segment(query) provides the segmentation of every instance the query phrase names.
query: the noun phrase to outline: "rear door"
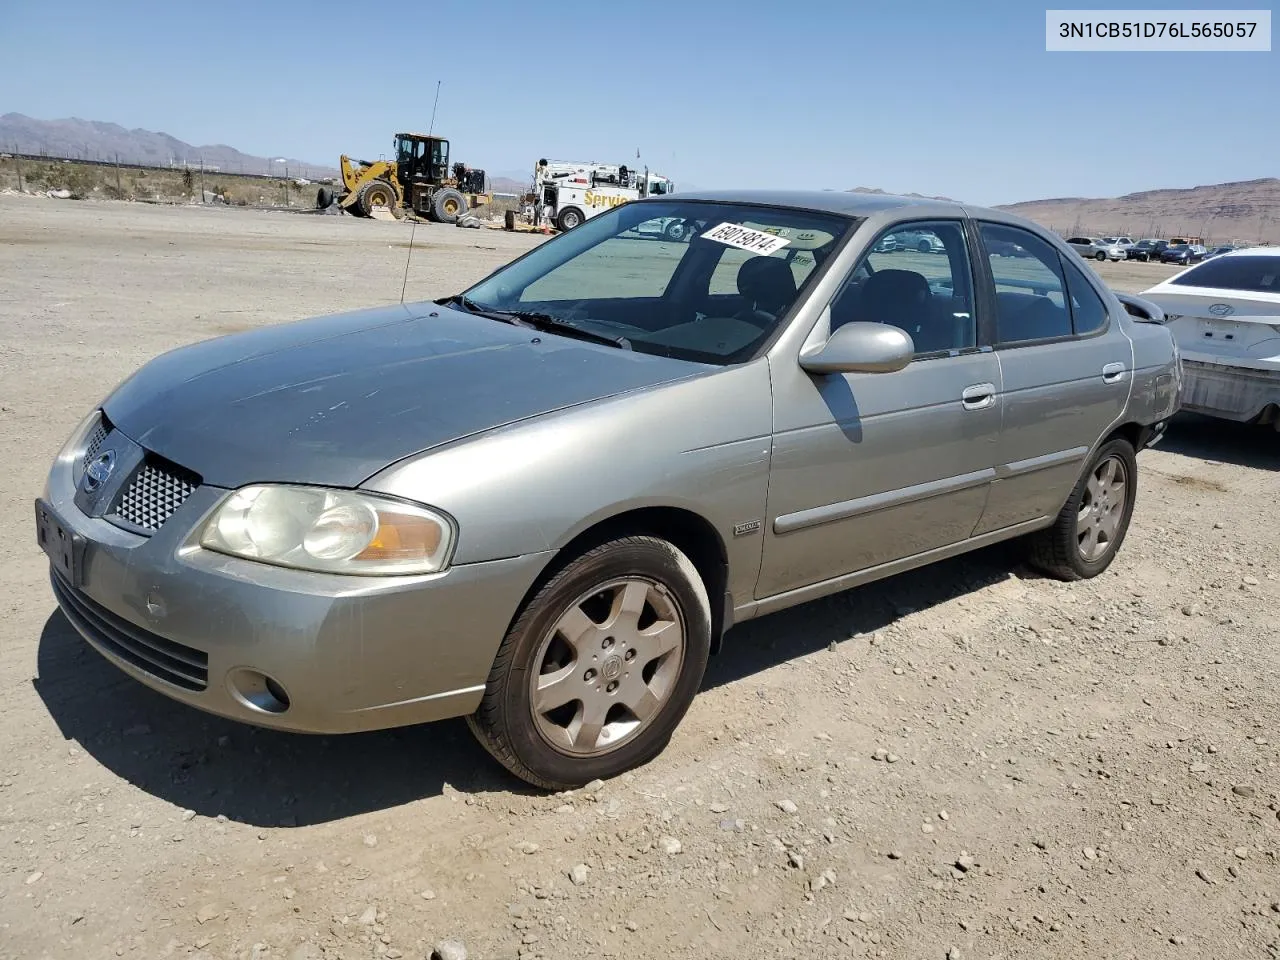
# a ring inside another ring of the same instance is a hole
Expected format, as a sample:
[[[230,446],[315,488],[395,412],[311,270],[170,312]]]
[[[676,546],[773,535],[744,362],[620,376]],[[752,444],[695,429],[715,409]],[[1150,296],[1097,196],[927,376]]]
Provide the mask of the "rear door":
[[[1027,229],[999,223],[979,222],[977,231],[985,251],[980,256],[991,285],[994,324],[991,335],[1003,380],[1003,419],[995,477],[976,535],[1055,515],[1073,487],[1092,448],[1126,407],[1132,378],[1132,343],[1108,310],[1091,270],[1058,253],[1057,248]],[[997,248],[1013,242],[1023,249],[1023,256],[1007,257],[987,253],[987,244]]]

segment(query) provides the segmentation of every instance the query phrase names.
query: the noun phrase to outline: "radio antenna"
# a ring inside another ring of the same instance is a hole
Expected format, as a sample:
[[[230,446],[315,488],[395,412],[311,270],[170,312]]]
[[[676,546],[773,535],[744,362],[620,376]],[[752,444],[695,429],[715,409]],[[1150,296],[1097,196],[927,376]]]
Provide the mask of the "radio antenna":
[[[433,132],[436,115],[436,107],[437,109],[442,80],[437,80],[437,88],[431,121],[429,129],[429,137]]]
[[[404,303],[407,280],[412,253],[417,220],[413,219],[411,227],[411,235],[404,273],[400,303]]]

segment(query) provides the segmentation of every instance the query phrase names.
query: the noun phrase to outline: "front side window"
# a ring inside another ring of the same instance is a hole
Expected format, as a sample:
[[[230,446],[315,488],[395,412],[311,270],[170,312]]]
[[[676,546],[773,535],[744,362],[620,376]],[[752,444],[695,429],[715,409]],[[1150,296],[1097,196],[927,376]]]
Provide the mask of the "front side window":
[[[891,228],[876,238],[831,302],[831,330],[849,322],[878,322],[902,328],[913,338],[916,356],[935,355],[970,348],[976,345],[976,321],[973,309],[972,271],[962,222],[958,221],[932,221]]]
[[[997,345],[1067,336],[1073,332],[1072,321],[1064,292],[1066,286],[1057,249],[1028,230],[1001,224],[983,223],[979,228],[984,245],[990,248],[1013,243],[1023,248],[1027,255],[1018,259],[987,255],[995,288]]]
[[[862,220],[818,211],[674,199],[631,202],[600,213],[493,274],[464,294],[475,312],[552,319],[568,327],[557,332],[617,342],[625,349],[714,364],[740,363],[755,356],[816,279],[824,263]],[[693,230],[689,241],[664,241],[662,226],[675,218]]]

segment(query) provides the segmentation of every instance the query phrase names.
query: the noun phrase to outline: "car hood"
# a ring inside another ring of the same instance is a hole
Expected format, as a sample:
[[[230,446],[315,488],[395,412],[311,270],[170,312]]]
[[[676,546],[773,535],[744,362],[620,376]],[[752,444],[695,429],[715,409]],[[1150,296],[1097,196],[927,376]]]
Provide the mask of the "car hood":
[[[359,311],[236,334],[181,348],[156,358],[119,386],[102,405],[112,424],[143,447],[200,474],[206,483],[230,488],[253,482],[291,482],[353,487],[391,463],[432,447],[559,409],[703,373],[716,368],[538,332],[428,303]]]

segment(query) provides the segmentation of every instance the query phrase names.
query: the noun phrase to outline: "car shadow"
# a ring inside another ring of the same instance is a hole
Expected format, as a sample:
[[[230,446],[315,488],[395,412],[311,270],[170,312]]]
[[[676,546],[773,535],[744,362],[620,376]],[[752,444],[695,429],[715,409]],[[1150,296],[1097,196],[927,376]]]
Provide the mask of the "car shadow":
[[[704,690],[735,682],[771,667],[828,648],[831,643],[865,642],[851,639],[878,631],[909,615],[973,593],[1016,576],[1025,580],[1042,579],[1041,575],[1024,566],[1016,542],[1004,542],[742,623],[726,633],[722,652],[710,661],[703,684]]]
[[[64,737],[77,743],[104,767],[146,792],[205,817],[223,815],[233,821],[269,828],[310,825],[397,806],[444,793],[446,785],[466,794],[534,792],[490,759],[460,719],[383,731],[330,737],[274,731],[223,719],[169,699],[127,676],[83,641],[58,609],[44,624],[37,653],[38,678],[32,683]]]
[[[61,732],[114,774],[154,796],[205,817],[224,816],[232,821],[262,827],[294,827],[323,823],[441,795],[447,786],[468,795],[538,793],[491,760],[460,719],[376,732],[331,736],[306,735],[258,728],[208,714],[161,695],[128,676],[85,643],[57,609],[45,623],[39,642],[35,688]],[[1020,563],[1016,554],[1004,543],[751,621],[730,630],[723,653],[711,659],[702,689],[710,689],[739,680],[784,662],[884,627],[904,616],[1007,579]],[[1036,575],[1018,568],[1019,577]]]
[[[1173,452],[1196,458],[1258,469],[1280,471],[1280,437],[1274,427],[1240,423],[1184,411],[1177,414],[1171,422],[1164,437],[1155,449]]]

